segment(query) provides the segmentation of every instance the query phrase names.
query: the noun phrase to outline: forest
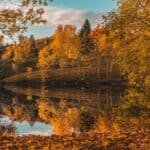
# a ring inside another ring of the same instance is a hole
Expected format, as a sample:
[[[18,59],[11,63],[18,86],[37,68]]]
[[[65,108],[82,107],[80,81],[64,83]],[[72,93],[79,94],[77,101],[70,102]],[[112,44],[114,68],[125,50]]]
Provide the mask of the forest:
[[[55,73],[54,69],[63,70],[59,72],[64,77],[63,72],[69,68],[70,72],[79,72],[83,69],[84,77],[78,76],[83,81],[87,73],[85,67],[92,71],[98,80],[102,76],[106,77],[105,80],[115,79],[119,78],[119,81],[124,80],[130,85],[137,86],[150,86],[150,52],[149,37],[150,33],[149,24],[149,1],[145,0],[141,2],[137,0],[132,0],[126,1],[119,1],[118,9],[103,16],[103,23],[92,28],[88,19],[85,20],[79,31],[74,25],[58,25],[53,35],[42,39],[35,39],[33,34],[28,38],[19,33],[24,31],[26,26],[19,26],[14,24],[13,25],[14,19],[8,19],[13,24],[12,26],[8,26],[2,30],[4,34],[10,34],[11,38],[17,31],[18,35],[18,42],[10,45],[3,44],[3,36],[1,36],[1,60],[0,64],[1,68],[1,79],[13,76],[19,74],[28,73],[32,80],[33,79],[32,74],[36,71],[41,71],[36,75],[41,77],[42,79],[49,78],[46,72],[51,70]],[[29,18],[28,15],[35,14],[34,9],[26,14],[24,22],[43,23],[42,16],[43,11],[38,8],[39,16]],[[3,21],[1,25],[6,25],[4,18],[10,18],[9,12],[5,12],[9,14],[0,19]],[[19,12],[14,12],[17,18]],[[22,17],[19,22],[23,22]],[[14,79],[11,77],[9,81]],[[93,67],[97,69],[92,70]]]
[[[146,150],[150,149],[150,45],[150,0],[106,0],[102,1],[98,0],[35,0],[0,0],[0,150],[58,150]],[[36,36],[42,34],[41,38]],[[27,31],[32,27],[31,32]],[[44,26],[43,32],[41,26]],[[43,18],[47,16],[48,19]],[[49,31],[49,33],[44,32]]]

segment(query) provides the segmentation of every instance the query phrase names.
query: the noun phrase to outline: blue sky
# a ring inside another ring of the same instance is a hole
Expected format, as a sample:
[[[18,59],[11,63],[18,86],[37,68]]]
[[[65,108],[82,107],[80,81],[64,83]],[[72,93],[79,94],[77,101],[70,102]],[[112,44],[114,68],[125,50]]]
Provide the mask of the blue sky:
[[[101,23],[101,16],[105,13],[110,11],[116,8],[116,2],[113,0],[54,0],[53,2],[49,2],[49,4],[47,8],[45,9],[45,13],[44,18],[48,20],[48,22],[46,26],[34,26],[30,27],[26,35],[29,36],[32,34],[36,37],[34,38],[41,38],[47,36],[49,36],[53,34],[58,24],[63,24],[61,25],[70,24],[76,25],[79,30],[80,27],[86,18],[88,18],[90,21],[92,26],[94,26]]]
[[[46,7],[44,7],[45,11],[45,13],[43,17],[47,20],[47,24],[45,25],[35,25],[29,26],[29,28],[27,32],[24,34],[27,36],[34,35],[35,38],[38,38],[47,37],[53,34],[57,26],[60,24],[64,25],[69,24],[75,25],[77,28],[78,29],[81,27],[85,19],[89,19],[90,22],[92,27],[96,26],[96,25],[101,23],[102,19],[101,16],[110,11],[116,8],[116,0],[54,0],[53,2],[49,2],[49,5]]]
[[[81,9],[87,11],[95,11],[106,12],[110,11],[115,8],[116,8],[116,2],[113,0],[55,0],[51,3],[50,1],[49,5],[53,6],[70,8]]]

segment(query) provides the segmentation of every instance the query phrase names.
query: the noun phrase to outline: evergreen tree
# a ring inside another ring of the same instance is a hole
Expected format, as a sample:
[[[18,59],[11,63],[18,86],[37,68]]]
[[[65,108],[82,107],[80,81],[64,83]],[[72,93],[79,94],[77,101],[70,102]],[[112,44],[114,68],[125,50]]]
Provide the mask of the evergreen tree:
[[[89,35],[91,31],[91,27],[90,23],[88,19],[86,19],[81,29],[79,34],[81,38],[82,37],[87,36]]]
[[[91,35],[90,37],[91,30],[91,26],[88,19],[86,19],[79,33],[80,39],[81,39],[81,43],[80,50],[81,54],[88,54],[94,50],[95,49],[94,46],[95,48],[94,44],[94,40],[93,42]]]
[[[81,39],[80,52],[82,54],[87,54],[87,55],[93,51],[94,51],[95,47],[95,46],[94,42],[90,36],[85,36]]]
[[[37,51],[35,40],[34,35],[31,35],[29,41],[30,39],[31,44],[31,48],[33,55],[33,56],[37,56],[38,54],[38,49]]]

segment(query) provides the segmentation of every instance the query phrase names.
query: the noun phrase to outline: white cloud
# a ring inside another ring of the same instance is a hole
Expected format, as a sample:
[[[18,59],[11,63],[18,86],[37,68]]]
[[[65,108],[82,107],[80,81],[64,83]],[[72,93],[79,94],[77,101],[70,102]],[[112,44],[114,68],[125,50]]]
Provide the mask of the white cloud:
[[[65,25],[66,24],[71,24],[79,26],[83,23],[86,18],[90,20],[91,24],[94,26],[99,23],[101,23],[102,20],[101,15],[102,17],[102,13],[98,12],[90,11],[92,12],[86,11],[70,8],[57,7],[51,6],[47,6],[45,7],[43,6],[45,13],[43,17],[47,20],[49,25],[57,26],[59,24]],[[17,0],[11,0],[11,1],[4,3],[5,2],[0,3],[0,9],[16,9],[14,10],[20,9],[25,11],[29,8],[21,6],[21,3]]]
[[[15,10],[19,9],[23,10],[25,8],[21,6],[21,3],[16,1],[17,0],[12,1],[12,0],[9,1],[5,0],[6,1],[1,1],[0,4],[0,9],[10,9]]]
[[[100,24],[102,20],[101,15],[102,17],[102,13],[94,12],[89,12],[75,9],[69,8],[64,8],[48,6],[49,7],[45,7],[45,13],[43,17],[48,21],[48,25],[49,24],[56,26],[59,24],[65,25],[66,24],[71,24],[79,26],[83,23],[86,18],[89,19],[93,27],[94,26],[97,24]]]
[[[69,24],[78,26],[77,27],[78,30],[82,25],[85,20],[85,19],[89,19],[90,22],[92,26],[93,27],[102,22],[102,16],[104,13],[97,12],[91,11],[85,11],[77,9],[69,8],[58,7],[50,6],[46,6],[48,7],[43,7],[45,11],[44,15],[43,16],[47,21],[47,25],[37,25],[29,26],[29,30],[24,34],[29,35],[33,34],[36,35],[34,36],[38,38],[42,37],[47,36],[53,33],[52,29],[53,30],[55,30],[55,27],[59,25],[59,24],[64,25]],[[25,11],[30,8],[24,7],[22,7],[18,1],[19,0],[12,0],[12,3],[0,3],[0,9],[16,9],[14,10],[20,9]],[[5,37],[6,41],[10,42],[10,41],[9,37]]]
[[[47,6],[45,7],[43,6],[45,13],[43,17],[47,20],[49,25],[57,26],[59,24],[65,25],[66,24],[71,24],[76,25],[78,26],[82,24],[87,17],[90,21],[92,25],[94,25],[100,23],[101,23],[102,17],[101,19],[102,13],[98,12],[90,11],[92,12],[86,11],[70,8],[57,7],[51,6]],[[20,9],[25,11],[32,7],[25,7],[21,6],[21,3],[16,0],[14,0],[12,1],[6,1],[6,3],[2,2],[0,4],[0,9],[13,9],[15,10]]]

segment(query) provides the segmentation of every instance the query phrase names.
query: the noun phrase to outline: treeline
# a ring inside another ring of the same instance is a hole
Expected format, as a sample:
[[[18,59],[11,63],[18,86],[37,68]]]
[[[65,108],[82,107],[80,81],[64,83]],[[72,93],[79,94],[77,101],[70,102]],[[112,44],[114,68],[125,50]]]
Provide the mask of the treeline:
[[[123,94],[119,89],[105,89],[97,90],[96,92],[92,91],[80,91],[77,89],[52,89],[48,94],[47,89],[41,89],[41,90],[29,88],[29,89],[17,87],[7,87],[10,91],[2,89],[0,91],[0,112],[6,115],[12,120],[21,122],[25,120],[32,124],[37,121],[41,121],[49,124],[53,126],[55,134],[63,134],[68,132],[70,128],[78,129],[83,132],[86,128],[86,132],[96,129],[98,131],[104,132],[109,131],[125,131],[141,129],[148,129],[149,109],[149,104],[150,92],[145,89],[141,90],[133,89],[126,89]],[[16,95],[12,92],[19,90],[20,94]],[[34,96],[38,94],[41,97]],[[121,97],[121,102],[119,101]],[[122,97],[119,95],[122,94]]]
[[[110,62],[114,63],[119,64],[121,72],[125,79],[127,79],[130,85],[139,86],[150,86],[150,43],[149,45],[150,38],[149,19],[150,21],[149,0],[142,0],[142,2],[137,0],[119,0],[118,9],[110,13],[104,17],[103,27],[98,26],[92,29],[88,20],[85,21],[79,32],[77,31],[75,26],[71,25],[64,25],[66,26],[59,25],[56,30],[53,36],[52,36],[46,40],[43,40],[40,47],[36,47],[37,40],[34,40],[33,36],[28,39],[20,37],[20,44],[13,45],[8,47],[3,55],[2,54],[1,61],[2,69],[0,74],[4,77],[8,76],[8,74],[24,72],[28,71],[31,72],[35,70],[39,70],[55,68],[65,68],[72,67],[85,66],[85,63],[88,62],[95,64],[99,61],[100,57],[109,55],[113,61]],[[7,71],[6,75],[2,75],[6,73]]]
[[[66,26],[59,25],[56,30],[53,36],[43,39],[39,40],[35,40],[33,35],[29,38],[28,38],[21,36],[19,37],[20,41],[20,43],[19,44],[15,44],[7,47],[4,53],[1,57],[2,63],[5,64],[4,67],[9,66],[9,73],[10,71],[10,67],[13,73],[19,73],[28,71],[30,72],[36,70],[56,68],[66,68],[71,67],[84,66],[84,62],[85,62],[97,57],[97,55],[104,54],[108,51],[107,37],[103,30],[99,25],[95,28],[92,31],[89,21],[86,19],[80,31],[78,33],[75,26],[71,25],[64,25]]]

